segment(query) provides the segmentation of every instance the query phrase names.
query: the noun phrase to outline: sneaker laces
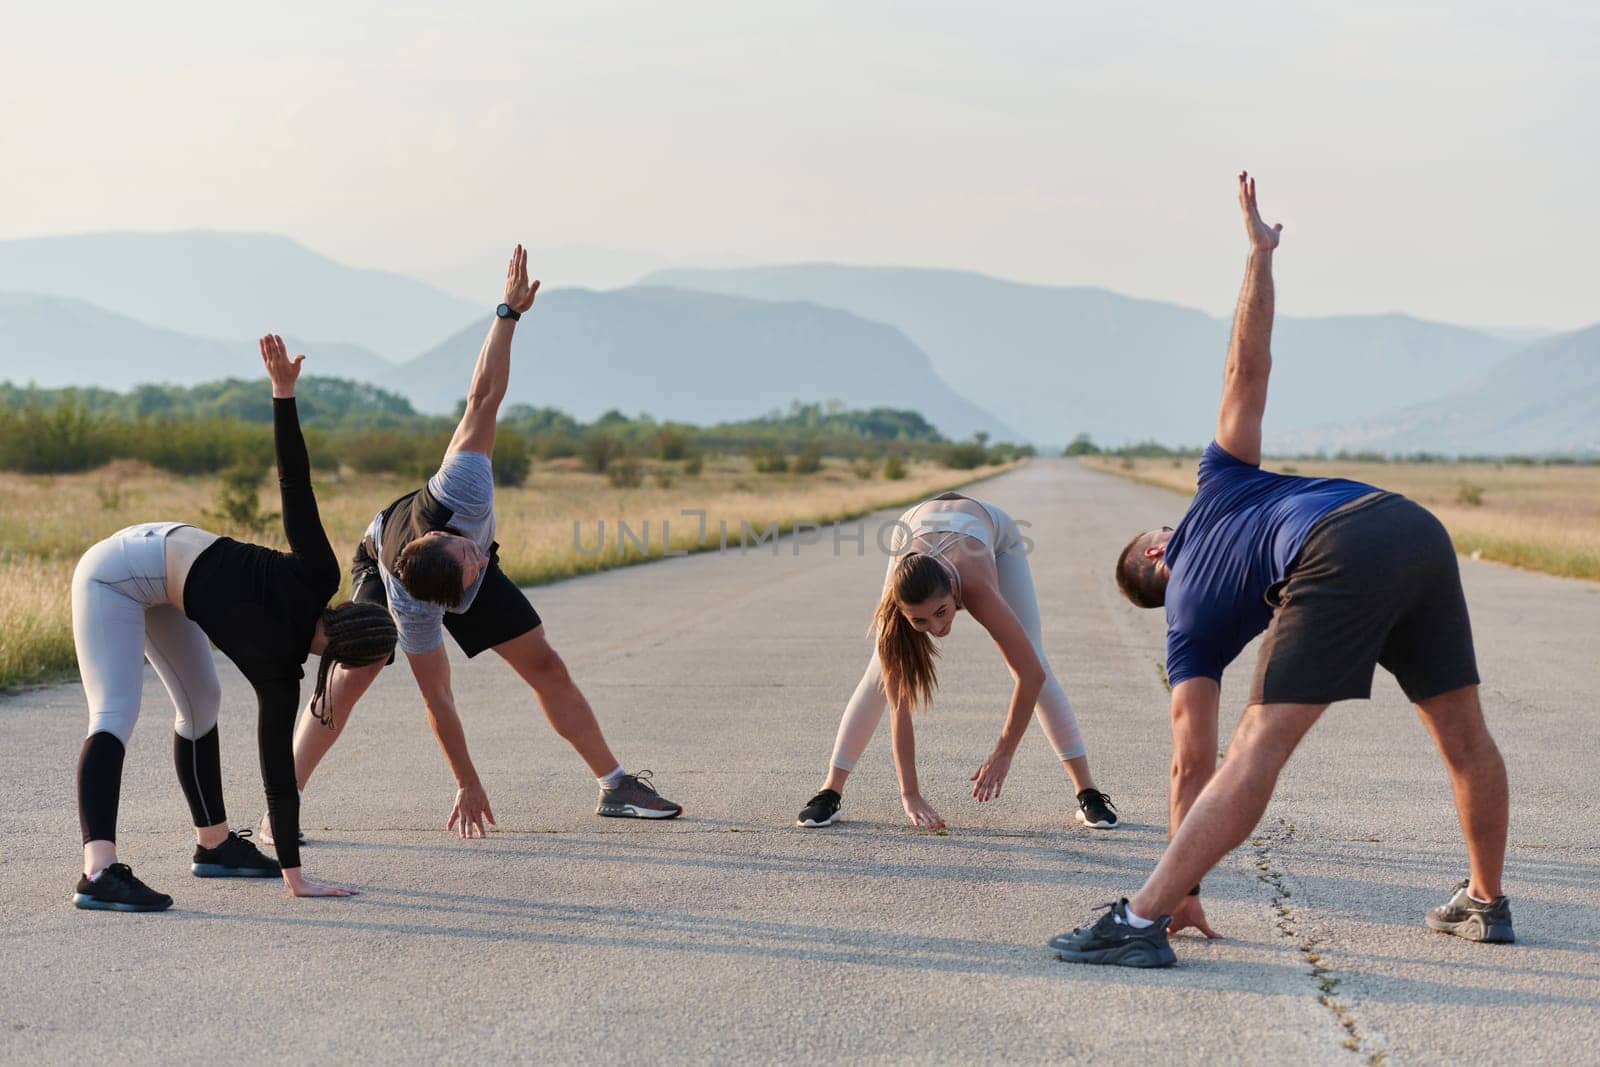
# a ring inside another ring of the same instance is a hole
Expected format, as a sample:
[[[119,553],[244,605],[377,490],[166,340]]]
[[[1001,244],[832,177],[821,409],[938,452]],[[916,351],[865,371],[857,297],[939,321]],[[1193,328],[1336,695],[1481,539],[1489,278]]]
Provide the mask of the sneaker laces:
[[[1116,809],[1108,794],[1093,789],[1084,790],[1086,795],[1080,803],[1080,807],[1086,808],[1092,803],[1096,801],[1115,813]]]
[[[828,795],[834,791],[825,789],[820,791],[807,802],[806,807],[808,808],[813,806],[832,803],[832,799]]]
[[[1108,920],[1115,922],[1115,910],[1120,906],[1125,906],[1126,901],[1121,899],[1096,906],[1095,910],[1107,913],[1098,917],[1091,927],[1096,926]],[[1082,928],[1074,927],[1073,934],[1081,932]]]
[[[654,795],[659,795],[658,791],[652,785],[653,772],[648,769],[643,769],[634,774],[625,775],[619,786],[631,780],[637,786]]]

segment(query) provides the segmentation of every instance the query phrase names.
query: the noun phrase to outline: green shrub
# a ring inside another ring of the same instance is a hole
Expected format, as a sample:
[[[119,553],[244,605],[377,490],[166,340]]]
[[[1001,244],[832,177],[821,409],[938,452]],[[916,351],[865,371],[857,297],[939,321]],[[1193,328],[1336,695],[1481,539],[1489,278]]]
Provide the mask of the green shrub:
[[[851,469],[857,478],[863,480],[870,480],[874,475],[876,467],[876,461],[870,458],[863,457],[852,461]]]
[[[434,433],[421,433],[396,430],[371,430],[342,437],[340,450],[346,463],[360,473],[394,473],[413,478],[426,478],[436,470],[448,445],[449,434],[442,430]]]
[[[265,469],[257,464],[246,462],[235,465],[222,472],[216,510],[207,512],[208,518],[258,536],[277,520],[279,514],[260,511],[259,494]]]
[[[672,468],[664,467],[656,469],[653,473],[652,478],[656,486],[665,489],[670,489],[674,483]]]
[[[764,445],[751,450],[750,457],[756,473],[785,473],[788,469],[788,460],[786,454],[781,446],[773,445]]]
[[[823,457],[821,448],[813,444],[803,447],[796,456],[793,465],[793,471],[798,474],[815,474],[823,469]]]
[[[683,428],[669,424],[657,431],[655,442],[657,458],[667,462],[685,459],[689,452],[689,440],[688,435]]]
[[[643,483],[644,469],[639,460],[631,456],[623,455],[609,460],[604,471],[611,486],[619,488],[637,488]]]
[[[701,475],[704,465],[704,456],[700,453],[696,452],[689,455],[684,461],[682,470],[687,477],[697,477]]]
[[[62,473],[85,470],[103,464],[115,453],[113,441],[101,419],[93,415],[83,406],[73,404],[61,406],[49,411],[31,408],[15,412],[0,412],[0,468],[27,473]]]
[[[493,455],[491,459],[494,484],[499,487],[513,488],[521,486],[526,480],[532,465],[531,449],[527,439],[514,431],[501,429],[497,431]]]
[[[532,450],[537,458],[541,460],[559,459],[576,455],[578,451],[578,440],[561,433],[546,432],[535,434],[530,438]]]
[[[983,444],[974,441],[949,444],[943,448],[940,455],[941,461],[946,467],[959,470],[971,470],[983,465],[990,460],[988,450]]]
[[[1484,499],[1484,491],[1483,487],[1464,481],[1459,484],[1456,499],[1457,504],[1475,507],[1483,505]]]
[[[907,475],[907,470],[903,459],[897,454],[890,454],[885,461],[883,474],[887,480],[896,481],[904,479]]]
[[[1080,433],[1067,445],[1063,452],[1063,456],[1097,455],[1102,451],[1092,440],[1088,433]]]
[[[586,469],[595,473],[606,473],[610,465],[625,454],[626,447],[622,438],[611,431],[594,429],[587,432],[581,440],[578,451]]]

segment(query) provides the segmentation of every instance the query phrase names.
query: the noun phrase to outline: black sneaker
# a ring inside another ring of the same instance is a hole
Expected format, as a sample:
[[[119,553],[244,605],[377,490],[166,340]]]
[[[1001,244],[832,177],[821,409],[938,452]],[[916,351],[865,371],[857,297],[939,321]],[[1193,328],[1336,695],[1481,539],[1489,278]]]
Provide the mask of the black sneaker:
[[[173,903],[171,896],[155,891],[134,876],[128,864],[114,863],[103,870],[98,879],[92,880],[86,875],[80,877],[73,900],[76,907],[89,910],[141,911],[157,911],[169,909]]]
[[[1166,936],[1171,916],[1162,916],[1147,927],[1137,929],[1126,922],[1128,900],[1124,898],[1117,902],[1102,906],[1106,912],[1092,925],[1059,935],[1048,943],[1060,959],[1071,962],[1145,968],[1167,967],[1177,960]]]
[[[682,813],[682,806],[661,797],[650,783],[652,771],[642,770],[636,774],[624,776],[615,787],[601,790],[597,814],[607,817],[626,817],[656,819],[671,819]]]
[[[810,800],[797,816],[797,826],[811,828],[830,826],[838,820],[842,800],[841,793],[831,789],[823,789]]]
[[[191,868],[192,873],[198,877],[214,878],[227,877],[269,878],[280,876],[281,866],[276,860],[268,858],[252,843],[246,840],[237,832],[230,831],[228,837],[215,848],[196,847]]]
[[[1486,904],[1472,899],[1468,892],[1469,881],[1464,879],[1458,885],[1455,893],[1447,903],[1429,911],[1425,919],[1429,928],[1473,941],[1492,943],[1513,943],[1515,939],[1508,898],[1503,895]]]
[[[1093,788],[1088,788],[1078,793],[1076,798],[1080,809],[1074,814],[1077,821],[1090,828],[1107,829],[1117,827],[1119,820],[1113,804],[1108,796]]]

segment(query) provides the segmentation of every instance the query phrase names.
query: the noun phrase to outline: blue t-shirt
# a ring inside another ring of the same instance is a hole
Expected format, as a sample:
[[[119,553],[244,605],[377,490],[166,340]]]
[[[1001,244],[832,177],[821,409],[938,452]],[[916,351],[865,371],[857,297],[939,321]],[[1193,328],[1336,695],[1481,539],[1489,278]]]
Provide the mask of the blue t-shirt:
[[[1267,624],[1274,609],[1265,599],[1269,586],[1283,579],[1316,521],[1343,504],[1379,490],[1366,484],[1344,479],[1299,477],[1276,473],[1242,462],[1212,441],[1199,461],[1197,493],[1166,547],[1165,560],[1169,573],[1165,602],[1167,625],[1167,671],[1170,685],[1198,676],[1220,681],[1223,670]]]

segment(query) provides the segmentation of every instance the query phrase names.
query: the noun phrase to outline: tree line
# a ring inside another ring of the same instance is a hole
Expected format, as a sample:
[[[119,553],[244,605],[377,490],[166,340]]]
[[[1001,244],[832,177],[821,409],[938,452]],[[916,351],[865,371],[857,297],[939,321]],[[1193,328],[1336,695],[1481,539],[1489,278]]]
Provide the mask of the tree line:
[[[1032,447],[990,442],[982,433],[967,441],[948,441],[917,412],[887,408],[852,410],[837,402],[795,403],[760,417],[704,427],[611,411],[588,423],[557,409],[513,404],[501,412],[495,457],[497,480],[520,485],[534,461],[577,456],[588,469],[603,473],[614,463],[651,459],[692,464],[707,454],[749,454],[759,470],[816,470],[823,454],[864,462],[886,458],[935,460],[963,470],[1033,454]],[[135,459],[180,475],[208,474],[232,468],[264,469],[272,461],[271,399],[259,380],[226,379],[192,386],[145,385],[124,393],[96,388],[43,389],[0,383],[0,469],[28,473],[65,473],[92,469],[115,459]],[[296,397],[313,466],[324,471],[347,467],[361,473],[389,472],[424,477],[436,466],[459,417],[419,414],[405,398],[369,384],[334,378],[308,377],[300,382]]]

